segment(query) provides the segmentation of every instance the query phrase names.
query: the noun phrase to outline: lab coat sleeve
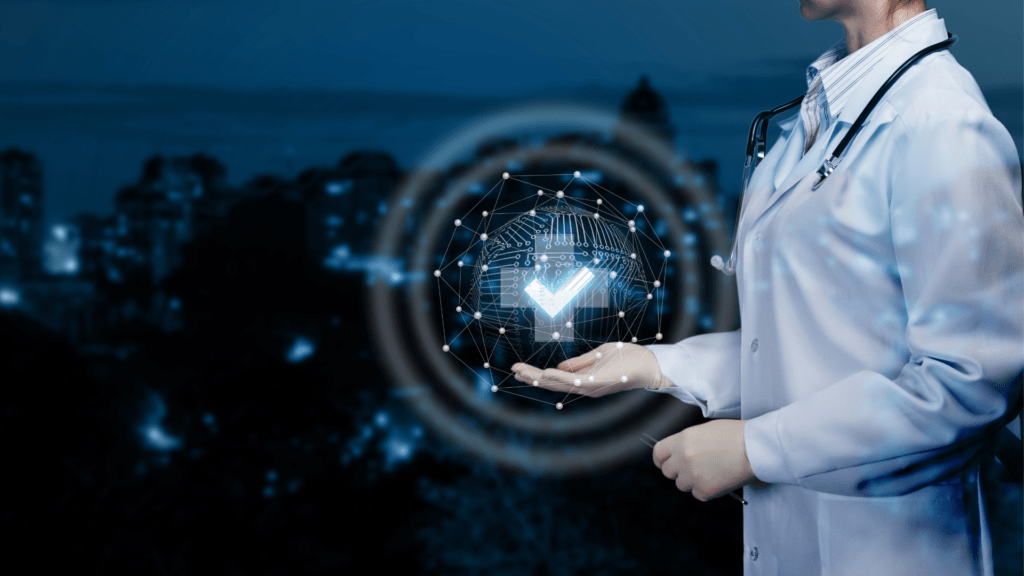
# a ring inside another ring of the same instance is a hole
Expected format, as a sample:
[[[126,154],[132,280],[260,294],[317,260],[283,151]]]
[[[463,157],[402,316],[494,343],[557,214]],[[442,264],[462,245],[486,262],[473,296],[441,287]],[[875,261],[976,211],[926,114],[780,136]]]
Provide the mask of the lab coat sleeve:
[[[960,110],[935,116],[911,130],[901,118],[894,139],[889,204],[895,263],[906,306],[909,360],[893,379],[872,371],[860,371],[786,406],[746,421],[743,432],[752,469],[760,481],[798,485],[815,491],[862,496],[900,495],[953,477],[982,449],[989,433],[1005,423],[1007,409],[1022,391],[1014,381],[1024,366],[1024,220],[1020,166],[1013,141],[1004,127],[984,108],[951,91],[948,104]]]
[[[699,406],[705,418],[740,418],[740,374],[739,351],[741,339],[740,330],[730,332],[712,333],[693,336],[675,344],[655,345],[648,346],[657,359],[662,375],[673,385],[654,391],[669,394],[688,404]]]

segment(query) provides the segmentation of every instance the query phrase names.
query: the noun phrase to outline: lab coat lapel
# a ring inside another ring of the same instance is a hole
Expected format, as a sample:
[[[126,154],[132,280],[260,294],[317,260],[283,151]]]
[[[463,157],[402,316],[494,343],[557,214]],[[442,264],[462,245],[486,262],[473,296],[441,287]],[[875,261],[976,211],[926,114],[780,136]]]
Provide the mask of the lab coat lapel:
[[[756,214],[751,214],[752,222],[759,218],[799,182],[810,174],[816,171],[838,142],[838,137],[847,131],[880,87],[897,68],[915,53],[927,46],[946,39],[948,35],[943,20],[939,19],[928,25],[904,35],[882,61],[872,68],[869,74],[860,80],[837,119],[824,137],[828,138],[828,143],[823,149],[815,144],[808,153],[804,155],[764,204],[757,209]],[[799,127],[792,132],[788,142],[788,146],[803,146],[803,128]],[[888,121],[892,119],[890,114],[876,120],[880,105],[867,117],[862,125],[861,131],[875,120]],[[842,170],[841,166],[836,170]]]

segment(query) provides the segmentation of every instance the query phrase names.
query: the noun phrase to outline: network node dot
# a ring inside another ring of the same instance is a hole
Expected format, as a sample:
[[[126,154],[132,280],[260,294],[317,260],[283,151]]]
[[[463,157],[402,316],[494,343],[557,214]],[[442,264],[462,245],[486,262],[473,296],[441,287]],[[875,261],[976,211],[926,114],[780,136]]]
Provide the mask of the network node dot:
[[[540,271],[541,270],[541,266],[538,262],[538,264],[534,264],[536,265],[534,266],[536,271]]]
[[[611,271],[609,275],[610,275],[610,278],[615,279],[617,276],[617,272],[613,271]]]
[[[454,225],[457,226],[461,226],[462,223],[460,219],[456,219],[454,222]]]
[[[536,216],[536,210],[531,209],[529,212],[529,215],[532,216]]]
[[[642,205],[638,205],[637,207],[637,211],[639,212],[643,212],[644,210],[644,206]]]
[[[546,262],[548,261],[548,257],[547,254],[543,254],[539,257],[542,262]]]
[[[440,270],[435,270],[434,272],[434,276],[436,277],[440,277],[441,275],[441,274]]]
[[[482,316],[482,314],[478,311],[473,313],[473,315],[475,319],[480,319]]]
[[[458,267],[460,267],[460,268],[464,266],[464,262],[461,260],[457,262]]]
[[[624,311],[620,311],[619,310],[618,315],[622,319],[625,315]]]
[[[594,381],[594,376],[589,376],[589,381]]]
[[[658,340],[661,340],[663,337],[662,333],[657,333],[655,337],[657,341]]]
[[[659,287],[661,286],[661,282],[659,280],[655,280],[653,284],[654,284],[655,287]]]
[[[617,342],[616,347],[619,349],[623,348],[623,343],[621,342]]]
[[[504,172],[502,176],[504,180],[509,178],[509,174],[508,172]]]
[[[498,387],[496,385],[492,385],[491,387],[491,391],[493,392],[497,392],[498,391]]]
[[[499,334],[505,334],[506,330],[503,328],[499,328]]]
[[[444,352],[448,352],[450,349],[451,348],[447,345],[443,345],[442,349]]]
[[[488,239],[488,235],[486,233],[482,233],[484,234],[481,234],[480,238],[482,241],[486,241]]]
[[[581,380],[579,379],[575,379],[574,381],[574,385],[577,386],[581,385]]]
[[[600,358],[602,357],[602,353],[601,352],[597,352],[596,354],[596,358]]]
[[[559,198],[563,198],[564,196],[564,191],[559,190],[556,194],[557,197]]]
[[[553,332],[551,336],[553,340],[554,339],[559,339],[561,335],[560,334],[560,333],[556,331],[557,332]]]
[[[637,257],[636,253],[631,253],[630,256],[630,258],[635,260]]]
[[[581,175],[580,171],[574,171],[573,175],[575,178],[579,178]]]
[[[635,221],[633,220],[629,220],[628,223],[629,226],[631,227],[635,227]]]
[[[622,375],[620,379],[622,382],[626,382],[628,381],[628,377],[626,375]]]
[[[462,308],[461,306],[457,306],[456,308],[456,312],[462,312]]]
[[[538,196],[543,196],[544,194],[543,190],[538,190],[537,193]]]
[[[647,299],[649,300],[653,298],[653,294],[649,293],[647,295]]]
[[[489,214],[489,212],[485,210],[482,212],[482,216],[485,217],[487,217]]]
[[[671,256],[671,252],[669,250],[665,250],[664,252],[664,256],[667,258]]]
[[[634,226],[630,226],[629,230],[631,231],[629,232],[636,232],[636,227]]]
[[[489,268],[488,265],[485,264],[481,266],[482,271],[488,271]]]
[[[567,321],[565,325],[566,327],[571,328],[573,325],[572,321]]]
[[[556,404],[556,408],[559,410],[561,410],[563,408],[563,404],[560,402]]]
[[[539,386],[539,382],[536,380],[535,380],[532,382],[533,386]]]
[[[600,217],[599,213],[595,212],[593,215],[593,216],[595,219],[599,219]]]
[[[631,342],[636,343],[638,341],[637,337],[632,337],[631,340]]]
[[[596,203],[597,205],[601,205],[603,204],[603,200],[601,199],[597,199]]]
[[[599,264],[600,260],[599,258],[594,258],[593,261],[594,265]]]
[[[489,362],[485,362],[483,365],[483,366],[485,369],[489,369],[490,367],[490,366]]]

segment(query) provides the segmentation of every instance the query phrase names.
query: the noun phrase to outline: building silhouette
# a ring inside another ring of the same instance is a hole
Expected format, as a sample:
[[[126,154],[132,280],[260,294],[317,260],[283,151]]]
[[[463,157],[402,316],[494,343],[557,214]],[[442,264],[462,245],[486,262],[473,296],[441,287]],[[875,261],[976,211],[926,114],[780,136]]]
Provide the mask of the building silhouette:
[[[41,164],[36,155],[12,148],[0,154],[0,281],[12,282],[37,277],[41,274],[43,227],[42,219],[43,197],[42,172]]]

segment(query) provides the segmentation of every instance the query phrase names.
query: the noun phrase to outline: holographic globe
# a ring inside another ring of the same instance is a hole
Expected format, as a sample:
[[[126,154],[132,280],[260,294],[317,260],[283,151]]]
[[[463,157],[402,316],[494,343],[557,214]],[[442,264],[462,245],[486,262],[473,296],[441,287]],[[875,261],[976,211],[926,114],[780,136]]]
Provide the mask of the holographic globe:
[[[488,363],[506,369],[517,361],[542,366],[551,366],[607,342],[654,341],[655,334],[641,334],[653,286],[644,276],[644,256],[628,223],[588,208],[561,202],[528,211],[487,234],[486,241],[480,236],[474,248],[479,248],[466,303],[474,321],[468,326]]]

